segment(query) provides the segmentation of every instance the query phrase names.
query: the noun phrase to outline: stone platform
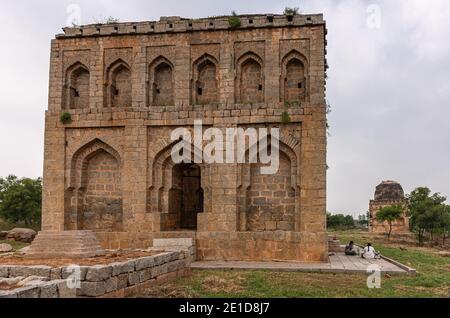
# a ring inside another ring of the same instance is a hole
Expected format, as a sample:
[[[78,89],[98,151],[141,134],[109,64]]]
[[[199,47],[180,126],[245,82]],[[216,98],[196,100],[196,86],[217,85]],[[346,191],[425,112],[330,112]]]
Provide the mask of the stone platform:
[[[192,269],[210,270],[219,269],[254,270],[268,270],[284,272],[321,272],[336,273],[367,274],[370,265],[375,265],[379,266],[381,272],[393,275],[398,275],[415,274],[415,269],[407,270],[407,267],[398,263],[394,264],[390,260],[384,259],[369,260],[354,256],[347,256],[344,254],[336,254],[329,257],[329,263],[312,263],[290,262],[242,262],[238,261],[230,262],[195,262],[190,265]]]
[[[29,249],[26,255],[26,258],[37,258],[41,259],[48,258],[88,258],[100,256],[103,256],[105,253],[95,235],[92,231],[75,231],[53,232],[44,231],[46,232],[39,232]]]

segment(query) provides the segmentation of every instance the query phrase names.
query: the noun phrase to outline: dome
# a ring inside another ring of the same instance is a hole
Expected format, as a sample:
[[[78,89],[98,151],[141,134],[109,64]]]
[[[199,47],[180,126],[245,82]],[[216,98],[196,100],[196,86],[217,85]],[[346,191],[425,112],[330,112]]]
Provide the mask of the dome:
[[[403,187],[397,182],[395,181],[384,181],[376,187],[375,196],[375,200],[386,201],[392,201],[403,200],[405,199]]]

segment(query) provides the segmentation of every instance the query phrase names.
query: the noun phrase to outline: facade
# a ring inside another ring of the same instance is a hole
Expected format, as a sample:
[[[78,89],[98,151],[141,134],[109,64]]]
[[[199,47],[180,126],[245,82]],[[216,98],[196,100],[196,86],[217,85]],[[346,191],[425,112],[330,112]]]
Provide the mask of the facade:
[[[255,15],[240,17],[241,27],[231,26],[227,17],[192,20],[166,16],[157,22],[123,23],[67,28],[52,41],[51,56],[49,107],[46,116],[43,209],[43,231],[93,231],[105,249],[151,247],[154,238],[195,238],[198,260],[278,260],[323,261],[327,259],[326,212],[326,107],[325,101],[326,45],[326,28],[322,15]],[[276,175],[261,175],[259,164],[174,164],[170,154],[175,142],[170,139],[172,130],[183,127],[193,130],[194,120],[202,120],[204,129],[214,127],[223,131],[227,128],[280,128],[280,169]],[[63,112],[71,115],[71,122],[61,122]]]
[[[397,181],[384,181],[376,187],[374,199],[370,201],[369,208],[369,228],[371,232],[378,233],[385,233],[389,231],[389,225],[387,222],[381,223],[376,219],[378,210],[388,206],[397,205],[404,207],[404,214],[403,219],[393,222],[392,233],[409,233],[409,219],[407,216],[407,203],[402,186]]]

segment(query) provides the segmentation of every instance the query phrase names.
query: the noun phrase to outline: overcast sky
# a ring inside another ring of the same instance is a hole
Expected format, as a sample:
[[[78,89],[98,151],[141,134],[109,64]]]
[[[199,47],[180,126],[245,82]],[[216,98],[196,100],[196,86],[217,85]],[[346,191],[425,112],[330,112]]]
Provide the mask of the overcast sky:
[[[44,112],[47,106],[49,54],[50,40],[65,25],[68,18],[67,7],[73,3],[80,4],[82,24],[98,22],[110,15],[124,21],[158,20],[160,16],[175,15],[194,18],[228,14],[233,10],[239,13],[281,13],[286,6],[299,7],[306,13],[324,13],[328,29],[328,59],[330,66],[327,88],[327,96],[333,111],[329,117],[331,128],[328,151],[328,211],[358,214],[366,212],[376,185],[383,180],[393,179],[400,181],[407,193],[418,186],[426,186],[450,196],[450,102],[450,2],[446,0],[387,0],[383,1],[345,0],[306,0],[298,1],[264,0],[164,1],[156,0],[42,1],[1,0],[0,8],[0,176],[11,174],[30,177],[42,176],[44,121]]]

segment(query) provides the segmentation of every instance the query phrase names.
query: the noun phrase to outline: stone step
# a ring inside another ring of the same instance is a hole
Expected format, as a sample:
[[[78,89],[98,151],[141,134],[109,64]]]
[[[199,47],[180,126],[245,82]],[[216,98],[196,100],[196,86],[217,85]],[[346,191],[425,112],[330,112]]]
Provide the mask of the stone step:
[[[92,231],[69,231],[65,232],[39,232],[26,255],[27,258],[83,258],[101,256],[105,254],[104,250],[101,247],[100,243]]]

